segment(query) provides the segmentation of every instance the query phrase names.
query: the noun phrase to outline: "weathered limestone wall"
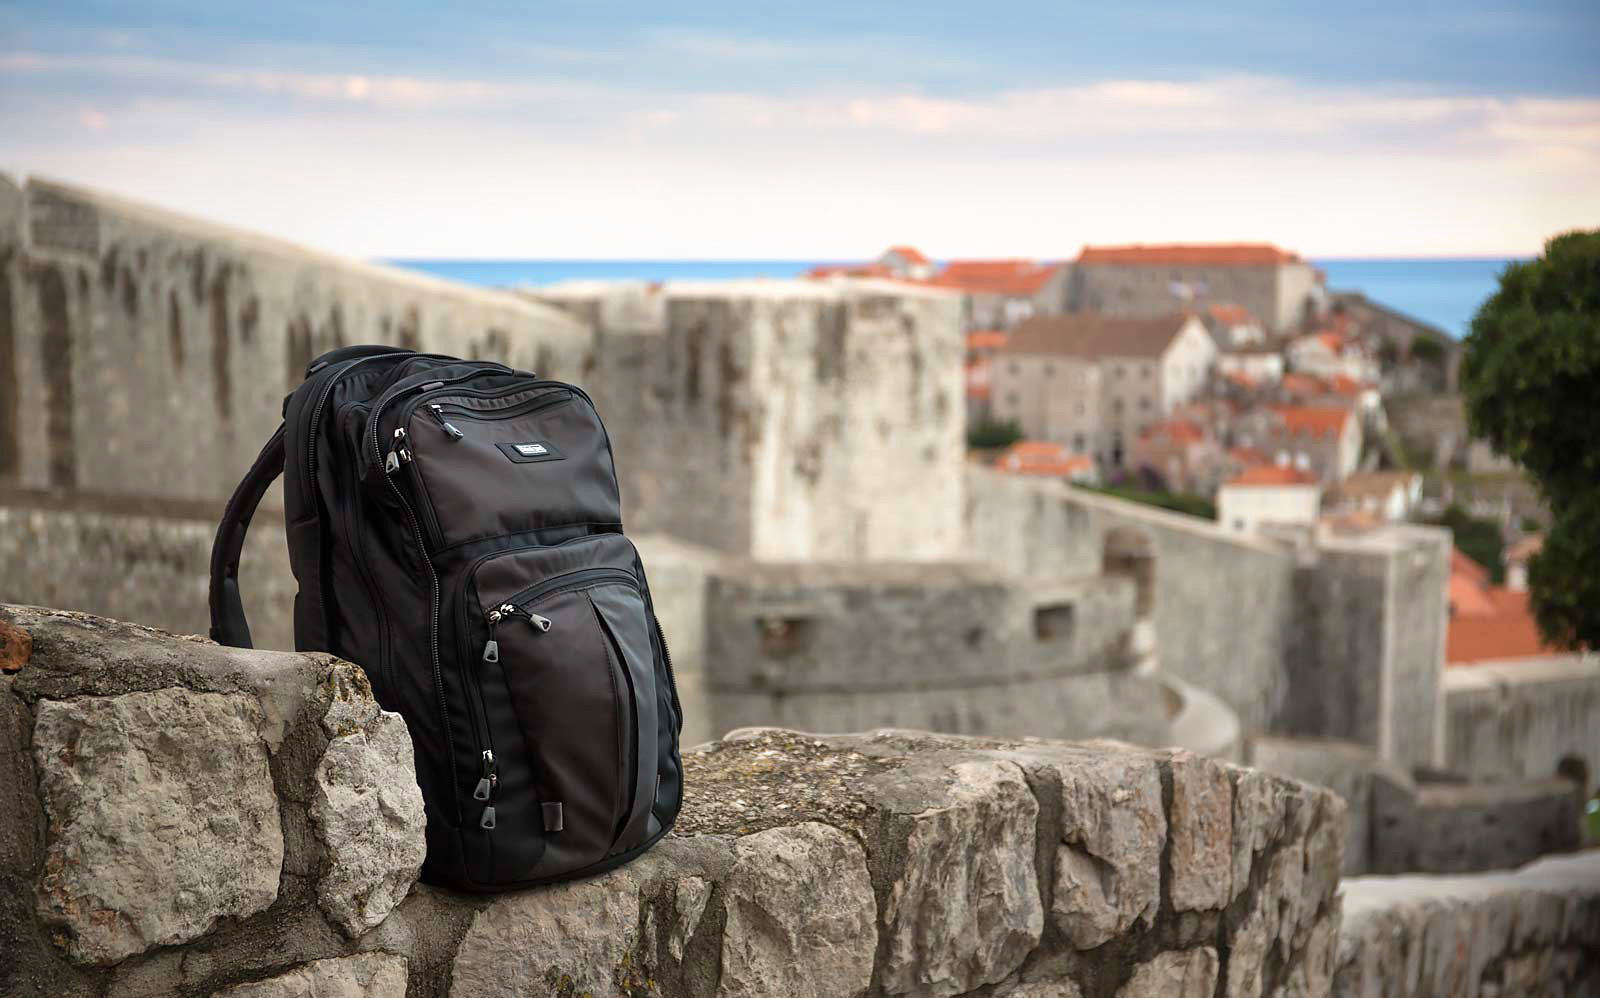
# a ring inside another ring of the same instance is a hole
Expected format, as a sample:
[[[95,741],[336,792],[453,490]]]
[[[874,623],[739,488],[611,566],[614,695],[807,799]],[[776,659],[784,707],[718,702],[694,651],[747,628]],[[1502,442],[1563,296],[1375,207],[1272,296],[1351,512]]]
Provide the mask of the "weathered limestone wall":
[[[961,995],[1097,998],[1327,995],[1334,964],[1344,806],[1328,791],[1179,752],[1149,752],[1114,743],[976,739],[897,731],[827,737],[751,729],[686,756],[688,799],[675,832],[644,858],[596,879],[491,897],[467,897],[414,884],[422,849],[420,796],[406,777],[409,741],[398,717],[378,711],[358,670],[325,656],[233,650],[81,614],[0,607],[5,669],[0,691],[0,993],[21,996],[477,996],[613,994],[680,996]]]
[[[1365,744],[1405,767],[1437,761],[1442,721],[1438,691],[1443,657],[1449,534],[1429,528],[1393,527],[1359,536],[1244,538],[1218,530],[1212,523],[1049,482],[1029,480],[974,466],[967,469],[967,555],[1038,581],[1097,573],[1118,544],[1144,544],[1153,556],[1152,612],[1160,669],[1215,694],[1237,712],[1245,735],[1274,732],[1340,738]]]
[[[974,466],[967,468],[967,555],[1036,581],[1078,577],[1100,573],[1108,540],[1125,534],[1147,540],[1154,555],[1153,617],[1161,668],[1215,694],[1236,711],[1246,734],[1270,729],[1288,695],[1284,664],[1291,636],[1295,560],[1291,551],[1272,543],[1225,535],[1204,521],[1090,493],[1058,483],[1030,480]]]
[[[0,482],[29,489],[204,501],[220,507],[280,417],[281,402],[313,355],[339,345],[372,342],[496,359],[560,377],[581,379],[591,361],[589,330],[559,311],[507,294],[469,288],[399,270],[360,263],[35,178],[25,186],[22,226],[0,226],[0,307],[0,367],[0,475]]]
[[[610,387],[605,413],[624,478],[623,492],[634,528],[668,533],[694,543],[763,560],[932,560],[952,558],[960,548],[964,425],[960,299],[953,294],[876,281],[673,282],[655,289],[633,285],[577,285],[538,292],[540,300],[565,308],[597,328],[595,383]]]
[[[751,724],[779,725],[813,731],[845,731],[884,727],[915,727],[948,733],[1117,738],[1149,745],[1173,745],[1170,699],[1157,679],[1134,672],[1130,635],[1135,622],[1134,585],[1126,579],[1095,576],[1046,586],[1021,584],[1016,578],[982,565],[954,563],[763,563],[730,561],[710,577],[706,598],[707,691],[714,732]]]
[[[1340,891],[1344,910],[1333,993],[1338,998],[1435,998],[1442,995],[1589,998],[1600,994],[1600,850],[1544,860],[1515,871],[1445,877],[1426,876],[1368,877],[1347,880]]]
[[[1246,757],[1251,766],[1328,788],[1347,802],[1345,874],[1451,873],[1514,868],[1546,854],[1575,850],[1581,845],[1580,802],[1577,784],[1562,779],[1510,782],[1418,781],[1363,746],[1329,739],[1253,738]]]
[[[12,495],[10,505],[0,504],[0,602],[70,607],[92,613],[121,617],[179,633],[204,634],[209,631],[208,588],[209,561],[218,515],[209,504]],[[281,514],[263,510],[252,525],[241,560],[241,581],[254,644],[259,648],[293,648],[292,602],[296,588],[289,566]]]
[[[1600,657],[1592,655],[1449,667],[1444,676],[1448,768],[1477,779],[1540,779],[1553,776],[1565,759],[1581,762],[1589,775],[1590,789],[1600,777]]]

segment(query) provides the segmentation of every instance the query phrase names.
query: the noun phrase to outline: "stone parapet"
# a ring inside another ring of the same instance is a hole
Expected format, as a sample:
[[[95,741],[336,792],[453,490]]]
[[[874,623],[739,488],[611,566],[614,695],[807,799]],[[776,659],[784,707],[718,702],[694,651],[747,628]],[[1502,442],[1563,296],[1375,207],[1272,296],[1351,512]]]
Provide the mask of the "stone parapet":
[[[1544,860],[1515,871],[1457,876],[1362,877],[1347,881],[1341,892],[1344,906],[1333,992],[1339,998],[1434,998],[1443,994],[1471,998],[1512,998],[1516,996],[1600,996],[1600,850]]]
[[[1152,752],[1117,743],[971,738],[898,730],[821,737],[780,729],[747,729],[685,755],[687,797],[676,831],[642,859],[594,879],[489,897],[467,897],[417,884],[423,819],[403,723],[378,709],[358,668],[325,655],[242,651],[78,613],[0,606],[8,672],[0,682],[0,881],[0,992],[18,995],[682,995],[886,995],[1087,996],[1327,994],[1339,921],[1337,890],[1344,822],[1342,801],[1318,788],[1180,752]]]

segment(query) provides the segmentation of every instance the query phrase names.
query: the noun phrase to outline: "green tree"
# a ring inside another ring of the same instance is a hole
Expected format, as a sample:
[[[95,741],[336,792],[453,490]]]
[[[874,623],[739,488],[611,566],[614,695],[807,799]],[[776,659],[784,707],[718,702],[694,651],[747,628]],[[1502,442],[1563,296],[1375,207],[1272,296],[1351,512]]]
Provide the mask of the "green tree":
[[[1003,449],[1023,439],[1023,431],[1016,421],[1002,421],[986,420],[975,423],[969,427],[967,438],[968,447],[975,450],[996,449]]]
[[[1551,239],[1538,259],[1508,266],[1501,276],[1498,291],[1479,308],[1466,339],[1461,375],[1471,430],[1527,470],[1551,507],[1552,519],[1542,552],[1529,565],[1530,594],[1541,632],[1553,645],[1600,647],[1600,231],[1568,233]]]

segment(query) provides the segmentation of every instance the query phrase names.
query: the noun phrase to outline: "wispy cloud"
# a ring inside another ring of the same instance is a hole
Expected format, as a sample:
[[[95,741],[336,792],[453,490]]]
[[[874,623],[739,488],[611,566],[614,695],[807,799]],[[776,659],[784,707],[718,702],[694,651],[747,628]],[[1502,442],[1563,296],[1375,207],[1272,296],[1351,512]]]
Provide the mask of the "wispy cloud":
[[[372,255],[717,256],[837,257],[866,252],[891,239],[919,240],[936,252],[1068,255],[1089,239],[1270,238],[1313,253],[1525,251],[1555,229],[1600,222],[1600,98],[1525,97],[1391,85],[1326,85],[1262,75],[1223,75],[1204,79],[1110,78],[1073,85],[1015,86],[951,95],[894,83],[840,82],[773,93],[707,85],[677,91],[557,70],[590,63],[577,47],[541,63],[542,77],[310,71],[142,56],[121,50],[72,56],[24,51],[0,52],[0,166],[52,173],[341,250]],[[815,59],[811,45],[681,33],[647,40],[707,59]]]

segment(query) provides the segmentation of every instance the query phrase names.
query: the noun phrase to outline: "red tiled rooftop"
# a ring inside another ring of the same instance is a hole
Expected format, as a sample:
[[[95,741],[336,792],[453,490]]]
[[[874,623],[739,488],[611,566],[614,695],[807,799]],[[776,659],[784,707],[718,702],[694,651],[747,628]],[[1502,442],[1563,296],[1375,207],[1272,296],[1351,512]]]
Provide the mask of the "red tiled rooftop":
[[[1487,587],[1489,583],[1489,571],[1458,548],[1453,547],[1451,554],[1451,576],[1461,576],[1468,579],[1480,587]]]
[[[1237,447],[1229,450],[1228,455],[1231,460],[1243,467],[1268,465],[1272,462],[1267,454],[1255,448],[1245,447]]]
[[[1278,405],[1269,408],[1282,419],[1284,430],[1293,435],[1302,434],[1319,437],[1335,436],[1341,433],[1352,417],[1349,409],[1336,406],[1300,406]]]
[[[986,350],[994,350],[1004,347],[1008,341],[1010,335],[1004,330],[977,330],[968,333],[966,339],[966,347],[967,351]]]
[[[1555,653],[1559,651],[1545,644],[1539,633],[1526,593],[1498,587],[1480,590],[1482,599],[1490,605],[1489,612],[1463,612],[1459,606],[1448,622],[1447,633],[1446,663],[1452,665],[1499,659],[1529,658]],[[1452,577],[1451,596],[1454,602],[1457,592],[1456,577]]]
[[[1132,245],[1097,247],[1085,246],[1080,254],[1079,264],[1152,265],[1224,265],[1247,266],[1275,265],[1300,261],[1299,256],[1271,244],[1170,244],[1166,245]]]
[[[1208,307],[1209,314],[1218,321],[1230,325],[1246,325],[1255,323],[1254,317],[1246,307],[1235,304],[1213,304]]]
[[[1066,477],[1075,473],[1092,470],[1094,461],[1088,455],[1074,454],[1062,445],[1043,441],[1021,441],[1011,446],[996,459],[994,468],[1012,473],[1056,477]]]
[[[951,260],[940,273],[927,281],[929,285],[975,293],[1031,295],[1042,289],[1059,269],[1059,265],[1044,264],[1024,259],[1006,260]]]
[[[1282,466],[1251,467],[1223,484],[1230,486],[1268,486],[1315,485],[1318,481],[1315,475],[1292,467]]]

